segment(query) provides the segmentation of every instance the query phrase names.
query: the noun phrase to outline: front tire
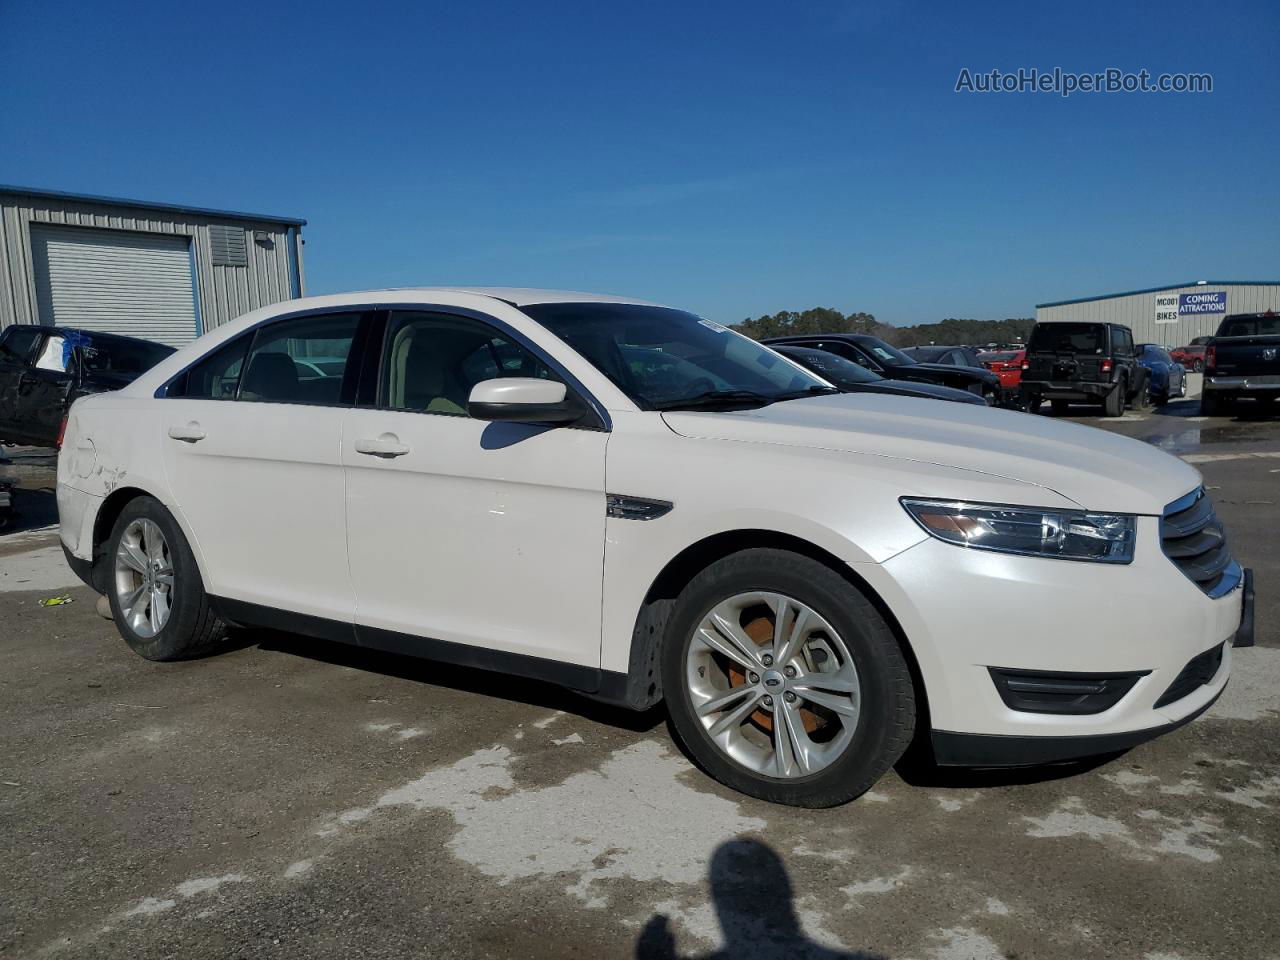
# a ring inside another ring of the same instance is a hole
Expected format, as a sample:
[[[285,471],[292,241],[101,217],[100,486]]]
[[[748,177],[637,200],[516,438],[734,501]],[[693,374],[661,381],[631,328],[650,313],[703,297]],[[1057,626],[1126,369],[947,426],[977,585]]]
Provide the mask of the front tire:
[[[211,609],[198,568],[188,542],[171,514],[154,498],[143,496],[129,502],[118,517],[107,545],[107,595],[116,627],[132,650],[148,660],[161,661],[188,659],[213,651],[226,640],[226,626]]]
[[[772,802],[807,807],[828,807],[847,802],[869,789],[900,757],[911,741],[916,715],[912,681],[903,652],[885,620],[856,587],[832,569],[808,557],[777,549],[748,549],[718,561],[695,576],[677,598],[665,634],[662,661],[664,688],[674,730],[691,755],[714,778],[743,793]]]

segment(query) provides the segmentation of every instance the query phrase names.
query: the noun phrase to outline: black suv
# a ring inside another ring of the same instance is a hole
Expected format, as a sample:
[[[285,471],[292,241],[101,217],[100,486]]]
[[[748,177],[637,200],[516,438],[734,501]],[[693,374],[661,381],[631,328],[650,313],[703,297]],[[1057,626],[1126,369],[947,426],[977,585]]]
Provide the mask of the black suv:
[[[1070,401],[1099,402],[1106,416],[1122,416],[1127,404],[1146,405],[1148,373],[1140,364],[1130,328],[1119,324],[1096,322],[1048,322],[1035,325],[1028,340],[1021,379],[1020,390],[1026,409],[1035,413],[1043,400],[1050,400],[1055,414],[1065,413]]]
[[[0,331],[0,441],[10,444],[55,445],[63,417],[73,401],[83,395],[120,389],[175,351],[170,347],[131,337],[68,328],[15,324]]]

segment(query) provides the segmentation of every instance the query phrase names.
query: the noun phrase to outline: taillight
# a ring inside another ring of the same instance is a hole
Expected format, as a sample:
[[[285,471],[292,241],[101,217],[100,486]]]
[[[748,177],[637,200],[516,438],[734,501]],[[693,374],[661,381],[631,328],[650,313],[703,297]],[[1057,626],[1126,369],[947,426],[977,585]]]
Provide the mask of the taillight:
[[[55,448],[61,450],[63,443],[68,422],[68,415],[64,414],[61,420],[55,443]]]
[[[1024,361],[1021,366],[1021,370],[1025,371],[1029,369],[1030,365],[1029,363]]]
[[[1216,367],[1216,346],[1209,345],[1205,350],[1204,365],[1206,372]]]
[[[1101,366],[1101,373],[1110,373],[1113,368],[1113,361],[1110,359],[1103,359]]]

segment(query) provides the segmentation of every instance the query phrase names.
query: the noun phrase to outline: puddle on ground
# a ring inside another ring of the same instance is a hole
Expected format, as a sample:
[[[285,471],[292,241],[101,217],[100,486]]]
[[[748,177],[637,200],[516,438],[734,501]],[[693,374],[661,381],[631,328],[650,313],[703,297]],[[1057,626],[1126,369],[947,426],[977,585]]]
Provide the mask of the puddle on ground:
[[[1162,450],[1175,454],[1192,453],[1202,446],[1226,443],[1256,443],[1264,441],[1267,437],[1258,435],[1258,426],[1253,424],[1233,424],[1229,425],[1205,427],[1194,426],[1168,433],[1161,433],[1138,437],[1140,439]]]

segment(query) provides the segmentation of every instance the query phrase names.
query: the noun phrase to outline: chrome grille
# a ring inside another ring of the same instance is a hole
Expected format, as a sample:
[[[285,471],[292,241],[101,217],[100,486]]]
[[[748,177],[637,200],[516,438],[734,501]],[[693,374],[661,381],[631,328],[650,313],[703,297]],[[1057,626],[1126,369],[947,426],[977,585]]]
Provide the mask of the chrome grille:
[[[1161,519],[1161,541],[1164,552],[1179,569],[1202,590],[1211,597],[1219,597],[1231,592],[1242,580],[1242,569],[1231,557],[1222,527],[1204,490],[1200,488],[1168,505]]]

